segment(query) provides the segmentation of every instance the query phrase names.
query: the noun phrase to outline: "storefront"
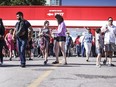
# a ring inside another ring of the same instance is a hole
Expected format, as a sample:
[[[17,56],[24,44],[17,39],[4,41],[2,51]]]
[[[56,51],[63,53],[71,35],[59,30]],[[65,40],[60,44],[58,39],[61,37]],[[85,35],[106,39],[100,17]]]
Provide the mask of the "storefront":
[[[18,11],[22,11],[24,14],[24,18],[28,20],[30,22],[33,27],[35,31],[37,31],[42,27],[45,20],[49,20],[50,21],[50,25],[51,29],[57,28],[57,23],[54,16],[57,14],[59,14],[63,16],[66,24],[67,28],[68,29],[72,31],[76,29],[82,29],[88,27],[90,27],[93,35],[95,35],[95,29],[104,25],[107,23],[107,18],[109,17],[113,17],[115,26],[116,24],[116,6],[114,7],[115,6],[110,7],[112,6],[0,6],[0,16],[3,20],[4,24],[7,30],[8,29],[11,27],[14,27],[17,20],[16,19],[16,14]]]

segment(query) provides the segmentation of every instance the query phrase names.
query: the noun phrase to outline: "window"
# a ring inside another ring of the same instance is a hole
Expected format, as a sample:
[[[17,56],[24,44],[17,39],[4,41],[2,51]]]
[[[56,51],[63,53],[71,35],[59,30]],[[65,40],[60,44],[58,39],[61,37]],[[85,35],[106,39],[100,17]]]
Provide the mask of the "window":
[[[62,0],[50,0],[50,4],[53,5],[60,5],[61,1]]]

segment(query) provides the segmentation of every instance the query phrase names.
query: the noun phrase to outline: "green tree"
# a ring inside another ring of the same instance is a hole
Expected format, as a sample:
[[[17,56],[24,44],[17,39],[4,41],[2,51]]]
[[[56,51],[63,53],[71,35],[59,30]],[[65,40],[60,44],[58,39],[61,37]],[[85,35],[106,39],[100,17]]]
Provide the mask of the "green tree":
[[[0,5],[9,5],[10,4],[10,0],[0,0]]]
[[[31,0],[31,5],[45,5],[46,1],[47,0]]]
[[[46,1],[47,0],[0,0],[0,5],[2,6],[6,6],[4,5],[10,6],[23,5],[45,5]]]

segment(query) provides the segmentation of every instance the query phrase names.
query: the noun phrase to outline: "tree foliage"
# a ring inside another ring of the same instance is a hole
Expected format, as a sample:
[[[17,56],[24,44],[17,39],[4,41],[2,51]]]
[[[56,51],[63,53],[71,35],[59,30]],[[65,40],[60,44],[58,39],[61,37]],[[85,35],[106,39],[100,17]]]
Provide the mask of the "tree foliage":
[[[47,0],[0,0],[0,5],[3,6],[7,6],[5,5],[10,6],[23,5],[45,5],[46,1]]]

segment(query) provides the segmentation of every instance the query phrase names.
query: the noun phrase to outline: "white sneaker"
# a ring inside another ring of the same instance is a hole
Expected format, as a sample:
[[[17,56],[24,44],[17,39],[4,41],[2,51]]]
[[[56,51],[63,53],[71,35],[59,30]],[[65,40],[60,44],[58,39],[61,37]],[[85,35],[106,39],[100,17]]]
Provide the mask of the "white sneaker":
[[[101,67],[100,63],[99,65],[96,65],[96,67],[100,68]]]

